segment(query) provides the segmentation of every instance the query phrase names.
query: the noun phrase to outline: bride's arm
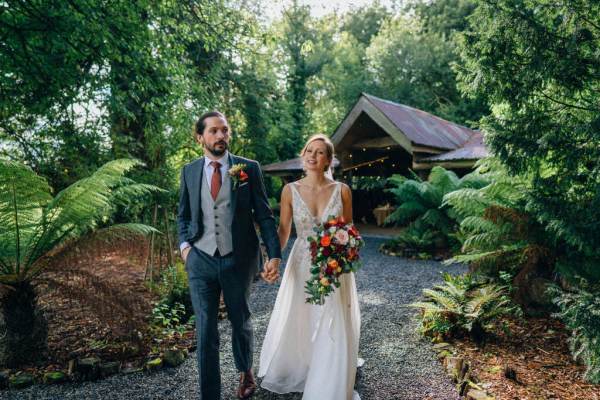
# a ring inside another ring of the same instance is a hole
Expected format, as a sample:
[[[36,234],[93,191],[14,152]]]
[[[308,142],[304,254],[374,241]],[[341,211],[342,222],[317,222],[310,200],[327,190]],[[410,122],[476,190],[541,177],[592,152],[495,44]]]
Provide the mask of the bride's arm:
[[[280,218],[278,230],[278,235],[281,247],[281,249],[284,249],[290,236],[292,220],[292,196],[291,189],[287,183],[282,190],[280,205]]]
[[[342,184],[341,192],[343,209],[343,214],[344,220],[348,223],[352,222],[353,215],[352,204],[352,197],[351,190],[348,185]]]

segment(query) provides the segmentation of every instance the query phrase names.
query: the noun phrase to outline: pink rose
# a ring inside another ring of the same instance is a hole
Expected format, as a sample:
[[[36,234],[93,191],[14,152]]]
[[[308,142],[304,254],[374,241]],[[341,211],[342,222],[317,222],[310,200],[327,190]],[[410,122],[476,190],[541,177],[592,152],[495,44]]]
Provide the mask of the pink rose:
[[[341,245],[346,245],[349,239],[349,237],[348,233],[344,230],[340,229],[335,234],[335,236],[336,242],[340,244]]]

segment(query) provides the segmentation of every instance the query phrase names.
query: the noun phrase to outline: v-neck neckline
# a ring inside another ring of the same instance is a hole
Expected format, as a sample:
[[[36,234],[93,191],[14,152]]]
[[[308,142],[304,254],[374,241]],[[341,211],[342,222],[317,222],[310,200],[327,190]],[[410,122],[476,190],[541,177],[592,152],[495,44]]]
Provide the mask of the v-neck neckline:
[[[299,185],[296,182],[292,183],[292,184],[296,193],[300,199],[306,209],[308,213],[313,219],[314,220],[321,222],[324,215],[329,208],[335,193],[337,189],[338,183],[339,182],[334,182],[333,185],[334,187],[331,194],[330,195],[325,207],[322,212],[322,214],[319,219],[313,214],[305,201],[299,191],[297,185]]]

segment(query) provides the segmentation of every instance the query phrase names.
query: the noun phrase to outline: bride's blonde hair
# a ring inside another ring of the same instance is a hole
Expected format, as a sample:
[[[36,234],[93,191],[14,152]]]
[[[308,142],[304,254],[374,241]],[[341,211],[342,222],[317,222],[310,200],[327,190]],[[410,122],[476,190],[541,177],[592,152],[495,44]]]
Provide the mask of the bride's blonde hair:
[[[329,164],[325,170],[330,169],[332,166],[334,155],[334,146],[332,142],[329,137],[321,133],[311,135],[300,152],[300,156],[304,156],[306,152],[308,147],[312,142],[320,140],[324,142],[326,146],[326,154],[329,161]]]

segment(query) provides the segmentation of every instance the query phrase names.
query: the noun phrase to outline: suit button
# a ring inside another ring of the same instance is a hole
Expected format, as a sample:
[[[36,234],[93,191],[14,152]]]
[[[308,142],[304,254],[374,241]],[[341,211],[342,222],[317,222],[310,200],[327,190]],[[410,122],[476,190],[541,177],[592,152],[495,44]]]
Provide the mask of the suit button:
[[[213,217],[216,219],[218,219],[218,216],[216,215]]]
[[[219,232],[215,232],[216,235],[219,235]]]
[[[216,209],[219,207],[215,206],[213,208],[214,210],[218,210]]]
[[[217,224],[215,224],[215,227],[219,227],[219,225]]]

